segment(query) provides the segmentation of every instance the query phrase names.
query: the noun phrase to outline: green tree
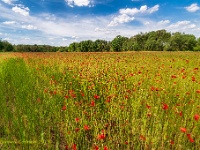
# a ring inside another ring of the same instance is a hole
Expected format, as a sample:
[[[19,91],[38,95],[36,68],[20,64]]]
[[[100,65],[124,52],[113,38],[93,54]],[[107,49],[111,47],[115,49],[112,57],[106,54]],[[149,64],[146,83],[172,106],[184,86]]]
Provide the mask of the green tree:
[[[118,51],[123,51],[124,49],[123,50],[124,47],[123,46],[124,42],[128,40],[128,38],[126,37],[124,37],[120,35],[116,36],[111,42],[111,44],[113,51],[120,52]]]
[[[2,40],[0,38],[0,51],[3,51],[3,47],[4,48]]]
[[[105,40],[96,39],[98,40],[94,41],[93,46],[94,51],[99,52],[103,52],[110,51],[110,47],[109,42],[108,42]]]
[[[169,40],[171,36],[171,33],[169,33],[165,30],[159,30],[155,31],[152,31],[146,34],[147,39],[145,43],[145,50],[156,51],[163,51],[165,46]]]
[[[145,45],[147,38],[148,40],[147,34],[140,32],[142,33],[136,34],[138,35],[133,36],[134,41],[133,44],[133,50],[138,51],[145,50]]]
[[[3,49],[3,51],[8,51],[9,52],[14,50],[14,48],[12,44],[7,41],[2,41]]]
[[[68,48],[68,51],[71,52],[75,52],[77,48],[78,43],[76,42],[74,42],[70,44]]]
[[[185,40],[185,50],[188,50],[193,51],[195,46],[197,45],[196,37],[193,35],[189,34],[185,34],[184,36]]]
[[[171,39],[170,38],[171,48],[174,50],[179,51],[183,51],[190,50],[192,51],[194,47],[195,47],[197,42],[195,37],[194,35],[186,34],[183,33],[183,34],[179,32],[175,32],[177,33],[173,33]]]
[[[200,46],[200,37],[198,38],[197,39],[197,46]]]
[[[181,38],[183,38],[181,33],[179,32],[175,32],[177,33],[173,33],[172,36],[171,41],[170,39],[172,49],[176,51],[179,51],[183,50],[184,41],[185,40]]]

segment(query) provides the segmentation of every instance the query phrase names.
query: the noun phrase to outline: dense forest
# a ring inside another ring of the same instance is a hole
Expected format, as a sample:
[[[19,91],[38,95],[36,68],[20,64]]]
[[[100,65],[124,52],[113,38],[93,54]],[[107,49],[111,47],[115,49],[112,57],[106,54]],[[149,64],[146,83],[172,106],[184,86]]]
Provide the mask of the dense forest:
[[[13,45],[9,42],[0,40],[0,52],[12,51],[19,52],[54,52],[58,51],[63,52],[110,52],[133,51],[200,51],[200,38],[196,38],[194,35],[177,32],[174,33],[168,32],[165,30],[156,30],[158,31],[153,31],[145,33],[140,33],[131,37],[130,38],[119,35],[115,37],[112,41],[101,40],[99,39],[95,41],[89,40],[87,40],[79,42],[74,42],[72,43],[68,46],[58,46],[40,45],[34,44],[36,45],[22,45],[24,44],[17,45]]]

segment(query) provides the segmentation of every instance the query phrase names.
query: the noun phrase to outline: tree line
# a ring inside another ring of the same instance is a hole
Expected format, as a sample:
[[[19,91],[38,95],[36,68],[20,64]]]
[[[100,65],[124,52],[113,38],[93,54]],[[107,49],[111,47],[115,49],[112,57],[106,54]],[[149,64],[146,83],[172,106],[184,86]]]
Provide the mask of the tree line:
[[[40,45],[34,44],[36,45],[22,45],[24,44],[14,45],[10,44],[9,42],[0,40],[0,51],[30,52],[54,52],[58,51],[63,52],[111,52],[134,51],[200,51],[200,38],[196,38],[194,35],[177,32],[173,33],[167,31],[163,29],[163,30],[152,31],[144,33],[139,33],[131,37],[130,38],[119,35],[115,37],[112,41],[101,40],[99,39],[94,41],[90,40],[87,40],[79,42],[74,42],[72,43],[68,46],[58,46]]]

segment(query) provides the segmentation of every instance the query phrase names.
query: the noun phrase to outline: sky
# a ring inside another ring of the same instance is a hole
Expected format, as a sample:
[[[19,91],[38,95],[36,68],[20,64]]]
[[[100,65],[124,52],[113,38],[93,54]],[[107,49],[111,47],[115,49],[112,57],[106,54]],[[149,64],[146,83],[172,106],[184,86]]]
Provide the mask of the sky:
[[[182,32],[195,35],[197,38],[200,37],[200,0],[170,0],[166,1],[162,0],[0,0],[0,39],[5,40],[13,44],[41,44],[59,46],[67,46],[71,43],[86,40],[93,40],[100,39],[110,41],[118,35],[130,37],[142,32],[156,31],[157,30],[164,29],[170,32]]]

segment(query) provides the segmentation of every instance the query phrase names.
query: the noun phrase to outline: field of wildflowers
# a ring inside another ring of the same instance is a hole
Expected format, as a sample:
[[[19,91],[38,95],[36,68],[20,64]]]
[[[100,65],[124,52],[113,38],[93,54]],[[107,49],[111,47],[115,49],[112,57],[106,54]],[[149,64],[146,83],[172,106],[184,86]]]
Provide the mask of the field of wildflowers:
[[[192,52],[127,52],[125,53],[0,53],[0,149],[52,149],[75,150],[117,150],[152,149],[200,149],[200,58],[200,54]]]

